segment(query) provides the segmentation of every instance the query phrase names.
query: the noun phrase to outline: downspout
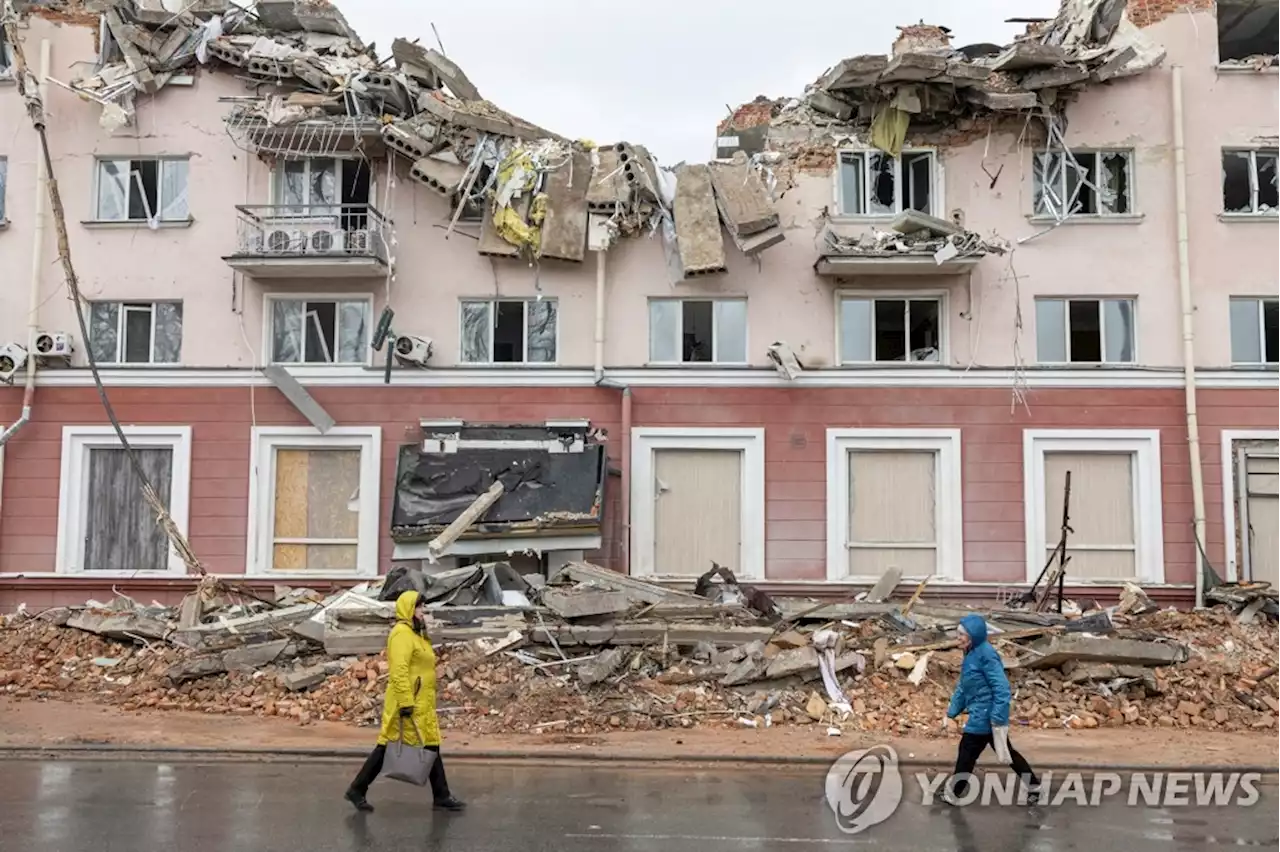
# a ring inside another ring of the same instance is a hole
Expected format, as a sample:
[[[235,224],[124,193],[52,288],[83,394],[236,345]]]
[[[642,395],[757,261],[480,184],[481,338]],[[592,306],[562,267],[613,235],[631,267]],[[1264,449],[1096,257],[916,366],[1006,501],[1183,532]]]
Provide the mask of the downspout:
[[[631,492],[631,443],[632,421],[632,389],[628,386],[623,388],[622,411],[622,449],[620,462],[621,474],[621,488],[622,562],[623,574],[630,576]]]
[[[596,283],[595,306],[594,357],[594,376],[597,383],[601,382],[604,377],[605,301],[606,293],[606,251],[601,250],[596,252]]]
[[[35,203],[32,256],[31,260],[26,371],[26,379],[21,413],[18,419],[0,434],[0,447],[4,446],[14,435],[30,421],[36,383],[36,366],[35,343],[39,330],[38,316],[40,303],[41,273],[43,268],[42,251],[44,236],[47,170],[44,158],[37,153],[36,162]],[[42,104],[47,96],[47,86],[45,82],[49,75],[51,50],[50,41],[45,39],[41,41],[39,86]]]
[[[1193,519],[1196,553],[1195,606],[1200,609],[1204,604],[1204,567],[1202,563],[1205,544],[1206,517],[1197,410],[1192,294],[1189,258],[1189,233],[1188,229],[1182,67],[1174,65],[1171,70],[1175,166],[1175,189],[1179,285],[1183,352],[1186,426],[1193,496]]]

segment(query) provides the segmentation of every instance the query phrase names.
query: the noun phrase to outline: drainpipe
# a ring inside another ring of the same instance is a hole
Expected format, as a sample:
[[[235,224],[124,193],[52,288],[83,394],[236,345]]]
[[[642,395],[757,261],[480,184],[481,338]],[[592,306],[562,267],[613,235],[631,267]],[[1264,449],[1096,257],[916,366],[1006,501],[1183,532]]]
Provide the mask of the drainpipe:
[[[1175,190],[1179,288],[1181,307],[1181,326],[1183,351],[1186,424],[1193,496],[1193,519],[1196,549],[1195,606],[1200,609],[1204,604],[1204,567],[1202,563],[1205,540],[1206,517],[1197,410],[1193,317],[1194,304],[1192,299],[1189,254],[1182,76],[1182,67],[1174,65],[1171,70],[1175,166]]]
[[[631,451],[632,411],[632,390],[629,386],[604,378],[596,382],[597,386],[620,390],[622,394],[620,455],[619,460],[621,497],[620,502],[623,564],[624,574],[630,574],[631,486]]]
[[[596,252],[596,276],[594,354],[594,374],[596,383],[600,383],[604,377],[605,302],[606,293],[605,289],[606,277],[606,252],[602,250]]]
[[[38,315],[40,302],[41,272],[43,268],[42,254],[45,220],[47,170],[44,158],[37,153],[36,167],[34,226],[30,277],[26,377],[22,408],[19,418],[0,434],[0,447],[4,446],[14,435],[30,421],[35,389],[36,370],[35,341],[39,331]],[[41,41],[39,87],[42,103],[47,94],[47,87],[45,83],[50,71],[50,40],[45,39]]]

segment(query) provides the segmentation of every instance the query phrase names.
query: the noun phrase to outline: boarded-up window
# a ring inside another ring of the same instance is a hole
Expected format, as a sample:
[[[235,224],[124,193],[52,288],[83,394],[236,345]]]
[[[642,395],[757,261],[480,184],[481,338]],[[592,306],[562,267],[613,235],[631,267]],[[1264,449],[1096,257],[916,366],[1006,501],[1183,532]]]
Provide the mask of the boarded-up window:
[[[654,495],[655,573],[665,575],[698,575],[710,569],[713,561],[736,571],[741,571],[742,451],[729,449],[661,449],[654,452]]]
[[[1137,577],[1137,522],[1134,511],[1135,455],[1130,452],[1046,452],[1044,456],[1045,561],[1056,547],[1060,538],[1065,479],[1067,471],[1071,471],[1070,524],[1067,552],[1071,559],[1067,567],[1068,579],[1091,580],[1131,579]]]
[[[142,483],[124,449],[95,447],[89,450],[89,468],[85,523],[84,570],[122,572],[167,570],[169,550],[166,535],[158,524],[154,512],[143,496]],[[172,483],[173,450],[169,448],[134,448],[138,462],[163,505],[169,506]]]
[[[1250,456],[1246,457],[1246,478],[1248,554],[1248,580],[1270,582],[1273,588],[1280,584],[1276,562],[1280,556],[1280,468],[1280,460],[1275,456]]]
[[[359,505],[360,449],[295,449],[277,448],[275,454],[272,569],[278,571],[311,571],[323,573],[354,573],[357,568]]]
[[[848,532],[848,573],[852,576],[877,576],[890,567],[897,567],[905,577],[922,577],[935,573],[938,567],[937,492],[937,452],[930,450],[851,450],[848,456],[849,495]]]

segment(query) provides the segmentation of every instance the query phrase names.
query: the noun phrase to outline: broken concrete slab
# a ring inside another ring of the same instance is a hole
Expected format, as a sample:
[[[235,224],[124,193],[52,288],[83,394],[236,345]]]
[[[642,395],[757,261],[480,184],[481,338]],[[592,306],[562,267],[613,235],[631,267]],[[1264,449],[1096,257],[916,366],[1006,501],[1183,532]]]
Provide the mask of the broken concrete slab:
[[[632,605],[627,593],[620,591],[567,590],[547,588],[542,592],[542,601],[544,605],[561,618],[568,619],[625,612]]]
[[[539,251],[539,256],[580,263],[585,257],[588,223],[587,199],[592,175],[590,152],[574,149],[568,164],[547,173],[543,191],[547,195],[546,214],[542,224]]]
[[[854,106],[824,91],[819,90],[811,92],[806,98],[806,102],[815,110],[843,121],[847,121],[853,116]]]
[[[625,592],[633,603],[653,604],[672,603],[705,606],[707,602],[704,598],[682,591],[635,579],[625,575],[584,562],[570,562],[556,576],[565,577],[575,582],[586,583]]]
[[[717,204],[724,222],[731,234],[737,237],[749,236],[777,226],[780,221],[759,175],[750,164],[744,160],[739,162],[714,162],[709,164],[711,182]]]
[[[603,625],[545,625],[531,629],[529,635],[530,641],[541,644],[552,644],[552,638],[558,645],[669,645],[694,645],[700,642],[708,642],[718,647],[735,645],[756,640],[767,640],[772,634],[772,628],[751,626],[722,626],[702,624],[687,624],[638,621]]]
[[[619,648],[612,648],[602,652],[593,658],[579,665],[576,673],[580,682],[585,685],[590,685],[604,681],[616,671],[626,659],[627,651]]]
[[[266,633],[287,632],[319,610],[321,604],[305,603],[231,619],[223,618],[215,623],[205,624],[189,629],[176,631],[172,638],[175,643],[194,648],[213,648],[232,640],[242,640],[247,637]]]
[[[170,633],[170,626],[161,620],[132,612],[108,612],[96,610],[85,610],[70,617],[66,622],[67,626],[120,642],[159,641],[166,639]]]
[[[929,54],[904,54],[893,58],[877,78],[879,83],[909,82],[929,80],[944,74],[947,69],[948,61],[945,57]]]
[[[588,210],[610,213],[630,202],[630,190],[622,176],[622,164],[619,158],[619,152],[612,147],[599,147],[593,153],[592,177],[587,195]]]
[[[677,255],[682,279],[692,276],[721,272],[726,269],[726,259],[717,202],[713,191],[711,169],[705,165],[683,165],[676,170],[677,183],[673,207]]]
[[[478,253],[484,256],[501,257],[518,257],[520,248],[504,239],[493,221],[493,209],[487,204],[482,221],[480,236],[477,248]],[[526,221],[531,204],[530,196],[526,195],[512,201],[510,207],[519,217],[522,221]]]
[[[487,108],[482,112],[476,109],[465,109],[463,102],[455,101],[451,103],[446,102],[441,94],[428,92],[418,98],[418,107],[438,120],[452,125],[494,135],[531,141],[541,138],[557,138],[552,134],[523,122],[484,102],[476,102]]]
[[[291,642],[288,638],[250,645],[226,651],[221,657],[225,670],[250,672],[285,656],[292,656],[288,653]],[[294,645],[294,655],[297,649]]]
[[[948,61],[946,69],[946,75],[950,83],[958,87],[981,85],[989,79],[991,73],[990,68],[956,60]]]
[[[963,229],[948,220],[937,217],[915,210],[905,210],[894,218],[889,224],[889,228],[894,231],[905,234],[910,234],[920,231],[926,231],[932,236],[940,236],[944,237],[963,233]]]
[[[335,420],[292,374],[283,365],[271,364],[262,368],[262,372],[291,404],[300,413],[323,435],[335,426]]]
[[[434,157],[424,157],[414,161],[409,172],[411,178],[425,185],[442,196],[450,199],[457,191],[467,168],[456,162],[452,162]]]
[[[205,677],[223,673],[227,670],[221,655],[215,654],[194,657],[180,661],[170,666],[165,672],[165,676],[176,684],[180,684]]]
[[[1133,665],[1104,663],[1096,662],[1077,665],[1066,676],[1065,681],[1072,684],[1109,681],[1120,678],[1143,679],[1153,675],[1150,669],[1143,666]]]
[[[881,576],[869,591],[864,599],[865,603],[882,603],[890,597],[901,581],[902,573],[901,569],[895,566],[891,566],[883,572]]]
[[[399,66],[420,69],[427,69],[435,78],[446,86],[454,97],[470,101],[482,100],[479,90],[456,64],[434,49],[426,49],[415,43],[402,38],[396,38],[392,44],[392,55]]]
[[[1041,89],[1065,87],[1086,81],[1090,79],[1091,73],[1085,65],[1066,65],[1031,72],[1020,78],[1019,85],[1024,89],[1031,91],[1037,91]]]
[[[983,88],[972,88],[963,90],[963,96],[971,102],[996,111],[1015,111],[1035,108],[1040,102],[1035,92],[1006,92]]]
[[[1066,61],[1067,53],[1062,47],[1032,41],[1020,41],[1009,46],[990,64],[993,71],[1016,71],[1057,66]]]
[[[380,133],[385,144],[414,161],[428,156],[438,147],[432,141],[436,134],[434,126],[426,123],[393,122],[382,125]]]
[[[103,19],[110,30],[119,47],[131,74],[135,87],[142,92],[150,94],[155,93],[160,88],[157,80],[131,37],[136,28],[126,24],[116,9],[110,9],[105,14]]]
[[[848,89],[859,89],[875,84],[889,64],[889,58],[883,55],[863,55],[843,60],[824,74],[817,83],[817,88],[829,91],[838,91]]]
[[[1133,639],[1099,637],[1077,634],[1055,635],[1029,645],[1030,656],[1015,667],[1033,669],[1058,667],[1069,661],[1111,663],[1138,666],[1165,666],[1185,662],[1190,655],[1187,646],[1174,643],[1152,642]]]
[[[281,684],[288,690],[292,692],[304,691],[322,683],[329,677],[326,665],[318,665],[286,673],[280,677]]]
[[[770,660],[764,674],[765,678],[770,680],[783,678],[817,669],[819,664],[819,657],[817,651],[810,645],[808,646],[782,651]]]

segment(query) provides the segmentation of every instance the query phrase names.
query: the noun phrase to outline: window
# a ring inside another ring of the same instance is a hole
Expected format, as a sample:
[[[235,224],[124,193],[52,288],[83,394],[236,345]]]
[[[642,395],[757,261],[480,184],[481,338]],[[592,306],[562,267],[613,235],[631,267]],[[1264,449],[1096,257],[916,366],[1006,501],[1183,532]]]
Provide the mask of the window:
[[[1035,300],[1036,318],[1037,360],[1041,363],[1133,363],[1135,359],[1134,299],[1083,299],[1039,298]]]
[[[367,362],[369,350],[369,335],[368,324],[371,305],[368,299],[334,300],[277,298],[269,297],[272,363],[301,364],[363,364]]]
[[[1275,216],[1280,208],[1280,192],[1277,181],[1277,149],[1263,150],[1223,150],[1223,195],[1224,213],[1234,215],[1262,215]]]
[[[11,53],[11,48],[7,41],[7,35],[3,26],[0,26],[0,79],[7,79],[12,77],[13,69],[13,59]]]
[[[840,359],[842,363],[886,362],[939,362],[941,358],[942,338],[942,301],[940,297],[920,298],[856,297],[840,297]]]
[[[98,221],[163,222],[185,221],[189,219],[188,200],[188,160],[184,158],[152,158],[148,159],[102,159],[97,161],[97,183],[94,219]]]
[[[90,307],[89,326],[91,354],[97,364],[165,364],[178,363],[180,359],[183,325],[183,307],[181,302],[93,302]]]
[[[378,427],[334,427],[322,436],[314,429],[298,427],[255,427],[252,434],[248,574],[280,574],[334,576],[376,576],[378,568],[379,514],[379,483],[381,431]]]
[[[1058,219],[1073,216],[1113,216],[1133,214],[1133,156],[1131,151],[1100,150],[1096,151],[1071,151],[1071,158],[1059,151],[1035,153],[1033,168],[1034,194],[1034,215]]]
[[[1024,431],[1025,500],[1027,535],[1027,578],[1034,579],[1046,564],[1061,539],[1066,476],[1070,472],[1069,518],[1067,582],[1164,582],[1159,430],[1028,430]]]
[[[1280,301],[1275,298],[1231,298],[1230,305],[1231,356],[1234,364],[1277,364],[1280,358]]]
[[[461,360],[466,363],[555,363],[557,356],[557,334],[558,302],[551,297],[527,300],[462,301],[461,306]]]
[[[739,364],[747,362],[747,303],[745,299],[652,299],[649,303],[649,363],[728,363]]]
[[[837,189],[839,213],[843,215],[892,216],[910,208],[930,215],[933,211],[933,154],[929,152],[903,152],[899,158],[882,152],[846,152],[840,152]]]
[[[56,563],[56,571],[132,575],[139,573],[185,573],[185,564],[171,546],[152,509],[143,497],[141,481],[111,426],[67,426],[63,428]],[[124,426],[124,430],[138,462],[179,531],[186,532],[188,522],[191,432],[188,426]]]
[[[853,578],[877,578],[888,568],[899,568],[904,578],[922,579],[930,574],[957,580],[963,579],[960,455],[960,431],[953,429],[886,430],[864,429],[828,429],[827,434],[828,580],[844,581]]]
[[[0,226],[7,221],[5,203],[7,179],[7,159],[0,156]]]
[[[1217,0],[1217,31],[1220,62],[1242,61],[1264,56],[1273,60],[1280,51],[1280,5],[1274,0]]]
[[[329,212],[336,213],[339,205],[367,205],[370,201],[371,175],[368,163],[361,159],[306,158],[281,160],[273,173],[274,204],[290,208],[295,213],[316,213],[315,208],[334,208]]]

